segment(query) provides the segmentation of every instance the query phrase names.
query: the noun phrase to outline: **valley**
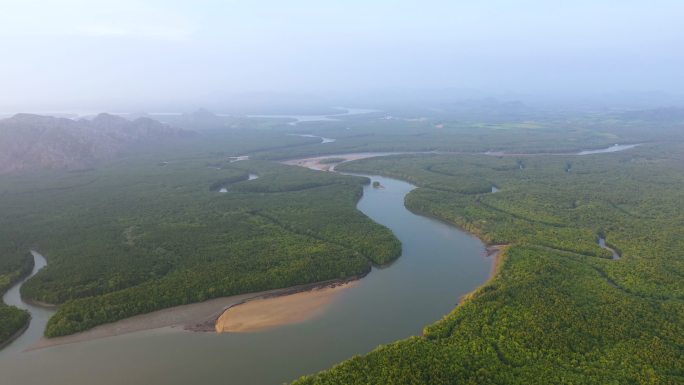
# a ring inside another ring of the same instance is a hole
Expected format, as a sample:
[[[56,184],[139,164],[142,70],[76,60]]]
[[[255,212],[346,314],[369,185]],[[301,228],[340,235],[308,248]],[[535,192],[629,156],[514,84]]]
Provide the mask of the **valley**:
[[[57,383],[119,382],[97,363],[125,355],[121,365],[155,383],[187,383],[190,373],[206,373],[208,383],[221,383],[226,359],[234,359],[230,371],[238,384],[254,378],[256,365],[269,364],[258,383],[281,383],[343,363],[297,383],[375,382],[398,376],[410,383],[424,383],[434,376],[472,381],[483,371],[505,373],[494,381],[509,383],[535,377],[545,365],[554,365],[558,376],[569,376],[580,382],[631,381],[640,375],[634,370],[619,371],[607,364],[579,375],[561,370],[554,360],[575,360],[590,368],[614,355],[631,355],[637,364],[673,369],[667,380],[677,379],[677,364],[658,358],[679,355],[677,329],[680,300],[678,240],[681,140],[661,141],[661,132],[613,135],[613,123],[570,135],[548,127],[537,147],[515,140],[510,130],[433,126],[430,121],[386,121],[373,112],[332,120],[302,120],[296,125],[265,119],[241,120],[249,129],[220,130],[196,123],[187,126],[199,131],[140,153],[135,147],[111,160],[101,159],[88,169],[9,172],[0,182],[3,199],[3,274],[21,278],[32,264],[26,250],[39,250],[49,264],[21,287],[21,296],[30,302],[60,305],[45,316],[47,338],[40,339],[41,322],[21,321],[22,311],[6,305],[0,308],[20,320],[8,332],[32,329],[0,352],[0,368],[16,385],[51,379]],[[608,335],[595,334],[604,319],[634,325],[627,311],[639,313],[639,338],[618,327]],[[541,325],[565,321],[584,326],[548,336]],[[153,375],[136,365],[141,355],[158,357],[150,366],[174,364]],[[641,349],[657,349],[648,333],[668,341],[655,358],[640,355]],[[321,282],[333,282],[334,290],[293,291],[291,287],[314,288]],[[463,365],[446,367],[430,364],[436,354]],[[565,351],[564,346],[582,347],[575,352],[549,356],[538,352]],[[70,367],[79,377],[54,377],[54,373]],[[573,139],[573,147],[555,144],[554,137]],[[496,246],[499,255],[486,257],[485,245]],[[392,135],[371,127],[392,124]],[[165,348],[171,344],[184,346],[183,353]],[[543,301],[533,294],[541,289],[548,296]],[[432,130],[440,130],[439,141],[431,140]],[[412,357],[407,367],[396,356]],[[539,331],[527,335],[522,323]],[[599,247],[607,239],[613,251]],[[505,345],[495,338],[505,333]],[[453,227],[475,234],[481,241]],[[530,366],[517,363],[524,356]],[[320,352],[314,360],[308,352]]]

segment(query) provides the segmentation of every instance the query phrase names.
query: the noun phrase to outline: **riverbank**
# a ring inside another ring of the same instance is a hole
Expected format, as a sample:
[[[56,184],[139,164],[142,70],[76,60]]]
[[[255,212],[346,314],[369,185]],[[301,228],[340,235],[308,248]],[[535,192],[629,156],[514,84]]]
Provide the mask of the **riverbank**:
[[[24,303],[37,307],[38,307],[50,310],[57,310],[59,306],[59,305],[40,301],[28,298],[26,298],[22,296],[21,299]]]
[[[343,288],[348,288],[365,275],[361,275],[342,279],[337,279],[266,291],[249,293],[227,297],[222,297],[202,302],[173,307],[124,319],[113,323],[101,325],[86,331],[61,337],[49,338],[44,337],[31,346],[26,350],[33,350],[123,335],[142,331],[166,328],[172,328],[178,331],[199,332],[217,332],[216,324],[219,319],[227,310],[239,305],[261,300],[275,300],[299,293],[339,288],[327,294],[328,300],[333,301],[335,295],[341,292]],[[281,322],[286,322],[285,316]],[[315,315],[312,311],[311,316]]]
[[[24,333],[29,327],[31,320],[30,314],[28,320],[23,327],[18,330],[11,336],[6,340],[1,343],[0,344],[0,350],[1,350],[9,345],[13,342],[18,338],[24,334]]]
[[[493,262],[491,266],[490,274],[487,280],[480,286],[473,291],[473,294],[490,283],[495,279],[499,272],[502,266],[505,259],[505,253],[507,249],[512,245],[508,244],[498,244],[496,245],[490,245],[486,247],[487,257],[492,258]]]
[[[111,337],[148,330],[159,329],[169,327],[180,331],[185,330],[199,330],[198,325],[202,325],[208,322],[213,322],[222,313],[225,308],[254,296],[264,295],[271,292],[266,291],[213,299],[207,301],[173,307],[131,317],[115,322],[94,327],[86,331],[65,336],[52,338],[42,338],[26,350],[33,350]]]
[[[505,259],[505,251],[511,245],[507,244],[501,245],[491,245],[486,247],[486,257],[494,259],[487,280],[470,292],[463,295],[459,298],[458,307],[475,297],[482,289],[488,285],[497,277]]]

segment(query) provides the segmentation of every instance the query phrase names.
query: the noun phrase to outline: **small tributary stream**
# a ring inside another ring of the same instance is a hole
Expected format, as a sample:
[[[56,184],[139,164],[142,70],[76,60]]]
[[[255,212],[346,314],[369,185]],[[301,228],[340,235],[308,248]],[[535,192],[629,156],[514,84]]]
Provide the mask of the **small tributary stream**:
[[[27,328],[22,334],[0,351],[0,360],[8,356],[15,355],[32,345],[42,337],[49,318],[54,314],[55,310],[49,307],[41,307],[25,301],[21,298],[20,289],[24,282],[32,277],[39,271],[47,265],[46,259],[39,253],[32,250],[31,253],[34,260],[34,267],[30,275],[10,288],[3,296],[3,300],[6,304],[30,311],[31,317],[30,322]]]

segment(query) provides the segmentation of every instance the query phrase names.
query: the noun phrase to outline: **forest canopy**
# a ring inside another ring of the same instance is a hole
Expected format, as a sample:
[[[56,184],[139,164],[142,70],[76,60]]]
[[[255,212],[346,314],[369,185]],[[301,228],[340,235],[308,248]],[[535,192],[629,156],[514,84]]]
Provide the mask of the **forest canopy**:
[[[36,248],[48,258],[50,264],[22,287],[22,294],[31,299],[61,305],[49,322],[46,333],[50,337],[77,332],[105,323],[171,306],[201,301],[211,298],[363,275],[368,272],[372,264],[383,264],[399,256],[400,244],[389,230],[373,222],[354,208],[368,179],[314,171],[262,161],[235,162],[205,159],[159,165],[156,161],[144,164],[137,160],[94,171],[64,174],[40,180],[37,187],[34,179],[2,185],[7,215],[3,217],[3,236],[13,241],[3,243],[7,271],[12,271],[30,248]],[[227,189],[227,193],[217,192],[217,184]],[[257,179],[247,180],[250,173],[258,175]]]
[[[358,384],[381,383],[414,384],[528,384],[533,383],[624,384],[678,384],[684,382],[684,268],[682,226],[684,222],[684,146],[675,143],[662,152],[662,146],[643,146],[623,153],[575,156],[404,155],[361,160],[338,165],[341,170],[383,175],[408,180],[420,186],[406,197],[406,206],[414,212],[446,220],[480,236],[490,244],[507,244],[495,278],[469,296],[468,300],[437,323],[426,326],[423,335],[380,347],[366,355],[355,357],[327,371],[300,379],[296,384]],[[611,253],[596,244],[600,236],[621,253],[619,261],[610,259]],[[490,186],[498,186],[497,194],[488,193]]]

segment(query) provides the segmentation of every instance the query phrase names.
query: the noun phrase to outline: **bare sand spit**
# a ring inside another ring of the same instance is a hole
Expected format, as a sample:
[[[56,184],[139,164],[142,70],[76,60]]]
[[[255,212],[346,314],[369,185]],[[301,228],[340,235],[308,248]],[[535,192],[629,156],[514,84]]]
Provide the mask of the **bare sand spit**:
[[[178,306],[135,316],[111,323],[99,326],[86,331],[61,337],[49,338],[43,338],[26,350],[32,350],[116,336],[148,330],[163,329],[174,330],[178,332],[218,332],[217,321],[227,310],[239,305],[255,302],[268,301],[267,304],[273,304],[274,309],[281,309],[288,306],[291,301],[294,310],[302,313],[300,317],[284,316],[278,317],[276,313],[282,313],[277,310],[265,310],[271,316],[261,316],[261,318],[268,318],[269,328],[303,321],[319,314],[342,290],[353,286],[356,280],[360,279],[363,275],[343,279],[339,279],[272,290],[218,298],[198,303]],[[298,296],[312,292],[313,296]],[[310,299],[312,304],[306,304]],[[246,324],[245,329],[251,328]],[[296,297],[290,301],[289,297]],[[261,305],[262,310],[267,308]]]
[[[217,333],[227,332],[240,333],[261,331],[279,326],[299,323],[314,318],[323,312],[339,295],[343,291],[353,286],[357,282],[349,282],[339,285],[329,286],[282,296],[249,300],[231,307],[224,312],[218,319],[215,326]]]
[[[403,154],[398,152],[370,152],[366,153],[335,154],[323,156],[304,158],[282,161],[283,164],[294,165],[322,171],[334,171],[334,168],[337,164],[349,161],[375,157],[392,155]],[[345,160],[335,163],[321,163],[321,161],[332,158],[339,158]]]
[[[27,350],[31,350],[66,344],[74,343],[115,336],[141,331],[171,327],[179,331],[192,330],[204,331],[207,329],[213,331],[214,322],[223,312],[226,308],[256,296],[268,295],[279,292],[278,290],[218,298],[199,303],[184,305],[135,316],[112,323],[98,326],[90,330],[66,336],[53,338],[42,338]]]

